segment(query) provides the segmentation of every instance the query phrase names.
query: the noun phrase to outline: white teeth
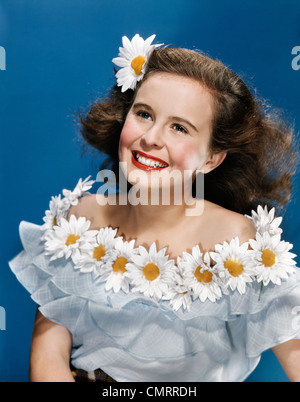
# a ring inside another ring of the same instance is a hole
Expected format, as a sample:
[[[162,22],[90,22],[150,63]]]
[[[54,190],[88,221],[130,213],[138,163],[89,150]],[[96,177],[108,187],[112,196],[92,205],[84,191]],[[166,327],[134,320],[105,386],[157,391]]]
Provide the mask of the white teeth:
[[[139,161],[138,162],[144,165],[153,167],[158,168],[163,168],[167,166],[167,165],[151,159],[146,158],[137,153],[135,155],[135,159]]]

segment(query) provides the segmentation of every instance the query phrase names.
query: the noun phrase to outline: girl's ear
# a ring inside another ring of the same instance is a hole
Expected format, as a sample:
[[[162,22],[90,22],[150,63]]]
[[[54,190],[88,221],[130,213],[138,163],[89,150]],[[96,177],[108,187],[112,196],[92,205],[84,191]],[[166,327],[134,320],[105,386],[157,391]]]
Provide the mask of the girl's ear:
[[[211,155],[202,169],[202,171],[205,173],[203,174],[208,173],[213,170],[217,167],[223,162],[227,155],[227,152],[219,152],[221,153],[216,153]]]

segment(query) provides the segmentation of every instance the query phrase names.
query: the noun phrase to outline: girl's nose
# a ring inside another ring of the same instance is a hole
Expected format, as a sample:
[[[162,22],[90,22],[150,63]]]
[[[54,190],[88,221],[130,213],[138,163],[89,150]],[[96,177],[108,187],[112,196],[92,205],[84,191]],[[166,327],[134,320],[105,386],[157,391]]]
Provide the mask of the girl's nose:
[[[157,124],[153,124],[152,127],[147,130],[142,137],[142,141],[149,147],[153,147],[160,148],[164,146],[163,129],[162,127]]]

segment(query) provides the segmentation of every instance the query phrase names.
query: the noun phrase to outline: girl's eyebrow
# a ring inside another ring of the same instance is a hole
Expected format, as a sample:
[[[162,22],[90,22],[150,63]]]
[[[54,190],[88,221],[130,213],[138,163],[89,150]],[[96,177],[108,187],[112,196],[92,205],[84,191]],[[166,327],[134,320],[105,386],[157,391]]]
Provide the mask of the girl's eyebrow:
[[[150,111],[153,111],[151,107],[149,105],[142,103],[135,103],[134,105],[133,103],[133,108],[136,109],[141,108],[146,109]]]
[[[193,130],[198,131],[197,129],[190,121],[178,116],[169,116],[168,119],[171,120],[175,120],[182,123],[189,125]],[[153,112],[153,109],[149,105],[142,103],[136,103],[133,105],[133,109],[137,109],[142,108],[149,111]]]

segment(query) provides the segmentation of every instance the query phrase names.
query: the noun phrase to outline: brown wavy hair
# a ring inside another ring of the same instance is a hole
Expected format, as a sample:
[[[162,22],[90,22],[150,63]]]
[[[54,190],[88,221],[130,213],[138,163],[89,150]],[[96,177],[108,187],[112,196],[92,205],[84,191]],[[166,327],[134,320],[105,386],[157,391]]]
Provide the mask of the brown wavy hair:
[[[269,107],[251,91],[242,78],[222,63],[199,52],[187,49],[166,47],[154,50],[148,60],[144,78],[138,84],[135,91],[128,90],[123,94],[118,86],[114,86],[107,99],[95,102],[85,116],[80,115],[81,133],[86,141],[97,149],[109,155],[114,161],[113,170],[118,175],[118,147],[120,135],[128,112],[132,105],[139,87],[151,75],[157,72],[164,72],[182,75],[199,81],[213,95],[214,105],[214,113],[210,146],[212,152],[227,152],[227,156],[220,166],[205,176],[205,199],[237,212],[248,213],[259,204],[279,207],[285,205],[290,199],[292,175],[295,171],[298,158],[298,153],[293,142],[293,129],[286,124],[279,114]]]

